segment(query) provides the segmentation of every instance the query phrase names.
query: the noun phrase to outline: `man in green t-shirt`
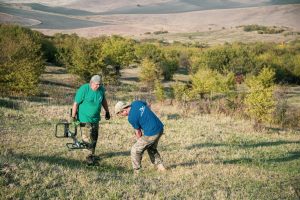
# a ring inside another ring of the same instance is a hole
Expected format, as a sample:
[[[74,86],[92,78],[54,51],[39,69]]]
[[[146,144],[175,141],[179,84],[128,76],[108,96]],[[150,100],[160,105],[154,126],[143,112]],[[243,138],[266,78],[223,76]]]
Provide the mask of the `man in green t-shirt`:
[[[82,140],[88,145],[89,154],[87,157],[87,164],[91,165],[95,163],[95,150],[97,142],[98,137],[100,116],[102,105],[105,110],[106,114],[105,115],[105,119],[108,120],[110,119],[110,115],[109,111],[108,104],[105,97],[105,90],[102,84],[102,77],[98,75],[93,75],[89,83],[84,84],[78,89],[76,93],[72,110],[72,121],[79,121],[82,132]]]

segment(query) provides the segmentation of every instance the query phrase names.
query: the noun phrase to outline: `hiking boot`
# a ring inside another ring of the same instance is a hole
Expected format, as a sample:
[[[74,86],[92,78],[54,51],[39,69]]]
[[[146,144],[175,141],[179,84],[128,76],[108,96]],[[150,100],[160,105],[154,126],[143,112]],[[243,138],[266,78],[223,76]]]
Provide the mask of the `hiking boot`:
[[[93,155],[90,155],[86,157],[86,161],[87,165],[94,165],[95,163],[95,159]]]
[[[157,170],[161,172],[165,172],[166,170],[166,169],[163,164],[158,164],[157,166]]]

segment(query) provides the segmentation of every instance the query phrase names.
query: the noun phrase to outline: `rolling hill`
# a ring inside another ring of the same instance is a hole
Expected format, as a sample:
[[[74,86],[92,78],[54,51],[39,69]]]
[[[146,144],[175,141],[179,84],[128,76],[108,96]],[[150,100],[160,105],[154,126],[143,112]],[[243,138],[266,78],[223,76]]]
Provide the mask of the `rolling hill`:
[[[0,0],[0,23],[14,23],[33,28],[49,35],[59,32],[66,33],[76,33],[81,36],[86,37],[94,37],[105,34],[107,35],[116,34],[135,37],[140,39],[145,38],[155,38],[172,41],[177,40],[182,41],[186,41],[188,36],[178,38],[178,34],[187,33],[205,33],[197,35],[201,38],[200,42],[210,43],[219,38],[223,38],[226,40],[216,42],[249,41],[288,41],[299,37],[297,36],[271,35],[265,36],[261,36],[254,33],[245,33],[236,27],[240,26],[254,24],[283,27],[288,31],[295,32],[300,31],[300,23],[298,22],[300,17],[300,0],[291,0],[287,1],[273,0],[269,1],[265,0],[257,0],[253,1],[245,0],[224,0],[201,1],[191,0],[157,0],[153,1],[141,0],[128,1],[130,0],[119,1],[115,0],[110,1],[106,0],[99,1],[93,0],[42,1],[26,0]],[[158,31],[164,31],[169,33],[162,36],[148,35],[144,33],[152,33]],[[205,34],[209,36],[214,35],[215,37],[204,38]]]

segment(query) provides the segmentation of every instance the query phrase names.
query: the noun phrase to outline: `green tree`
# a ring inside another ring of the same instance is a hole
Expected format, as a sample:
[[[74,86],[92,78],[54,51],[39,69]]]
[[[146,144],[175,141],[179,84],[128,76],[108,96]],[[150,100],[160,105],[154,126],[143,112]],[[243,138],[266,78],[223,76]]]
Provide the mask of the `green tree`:
[[[156,45],[152,44],[145,43],[147,44],[138,44],[136,47],[135,53],[138,59],[142,61],[142,60],[147,59],[152,60],[153,62],[157,63],[161,61],[163,57],[163,53],[161,49],[159,49]]]
[[[146,85],[151,88],[153,88],[156,80],[160,80],[162,72],[159,65],[153,61],[147,58],[146,58],[142,60],[140,75],[140,80]]]
[[[166,51],[164,57],[162,57],[162,61],[160,63],[162,70],[162,74],[164,78],[164,80],[172,80],[174,74],[177,70],[179,66],[179,54],[177,51],[173,50],[169,51]]]
[[[72,50],[71,59],[71,61],[72,65],[68,67],[68,71],[79,76],[84,80],[88,82],[91,76],[95,74],[101,74],[105,77],[108,73],[105,69],[106,66],[105,66],[101,49],[102,44],[101,41],[88,40],[86,39],[80,38],[75,44]]]
[[[127,67],[128,65],[132,63],[136,60],[135,51],[135,44],[134,40],[130,39],[126,39],[119,36],[113,36],[111,37],[106,39],[103,44],[102,49],[104,60],[107,65],[111,65],[116,67],[117,68]]]
[[[55,55],[55,59],[57,64],[61,65],[67,68],[72,68],[72,66],[74,66],[72,62],[72,58],[73,50],[76,46],[79,39],[79,37],[75,34],[73,34],[69,35],[65,34],[58,33],[54,35],[52,40],[56,49],[57,53]]]
[[[253,119],[255,123],[255,127],[260,127],[263,122],[272,122],[272,114],[275,109],[275,101],[273,96],[274,90],[274,79],[275,73],[272,69],[268,68],[264,68],[257,76],[250,77],[246,79],[246,83],[249,89],[248,93],[245,98],[245,104],[247,108],[247,112],[252,119]]]
[[[183,103],[187,102],[190,98],[189,95],[190,97],[189,89],[186,84],[181,83],[177,82],[171,87],[173,88],[174,98],[179,102],[183,102]]]
[[[213,92],[227,93],[228,92],[235,89],[234,73],[229,73],[226,75],[222,75],[219,73],[210,69],[203,68],[205,69],[199,69],[196,74],[192,75],[191,78],[192,85],[191,96],[195,97],[199,94],[202,99],[206,93],[207,94],[212,95]]]
[[[29,95],[33,95],[38,93],[38,88],[39,78],[44,69],[44,62],[42,58],[40,40],[41,42],[40,34],[30,30],[31,29],[23,28],[18,26],[6,25],[0,25],[0,88],[1,94],[8,94]]]

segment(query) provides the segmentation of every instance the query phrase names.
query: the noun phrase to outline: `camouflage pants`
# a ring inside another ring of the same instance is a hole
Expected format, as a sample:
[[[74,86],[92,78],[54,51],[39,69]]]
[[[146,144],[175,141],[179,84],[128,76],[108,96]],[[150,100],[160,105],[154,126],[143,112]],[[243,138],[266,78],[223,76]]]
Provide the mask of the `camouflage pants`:
[[[156,165],[161,164],[162,162],[160,155],[157,149],[157,146],[160,138],[163,133],[164,132],[162,132],[158,134],[153,136],[143,136],[137,140],[137,142],[132,146],[131,151],[131,157],[132,161],[133,169],[137,170],[141,168],[141,162],[144,151],[147,150],[149,157],[152,163]]]
[[[80,128],[81,126],[82,136],[82,140],[87,144],[88,148],[89,151],[91,155],[93,155],[95,154],[95,150],[98,138],[99,126],[99,124],[97,123],[81,123]]]

